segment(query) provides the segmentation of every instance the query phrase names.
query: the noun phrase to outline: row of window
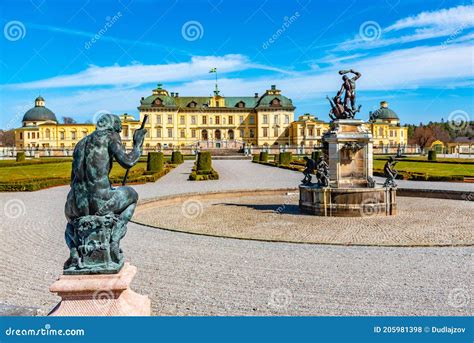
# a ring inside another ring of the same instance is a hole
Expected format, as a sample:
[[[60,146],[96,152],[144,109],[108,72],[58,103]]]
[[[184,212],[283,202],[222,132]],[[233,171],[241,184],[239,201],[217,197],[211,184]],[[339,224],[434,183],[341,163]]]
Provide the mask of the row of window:
[[[40,139],[40,132],[27,132],[26,135],[27,139]],[[43,135],[43,139],[51,139],[52,137],[51,132],[48,128]],[[71,131],[71,140],[76,140],[77,138],[77,132],[75,131]],[[60,140],[64,140],[66,135],[64,131],[60,131],[59,134],[59,138]],[[82,138],[87,136],[88,132],[83,130],[82,134]],[[19,136],[20,140],[23,140],[24,134],[23,136],[23,132],[20,132]]]
[[[201,118],[201,124],[205,125],[210,124],[216,124],[218,125],[223,124],[234,125],[234,116],[219,116],[221,115],[211,116],[203,115]],[[190,125],[198,125],[197,116],[193,115],[190,118]],[[182,115],[179,118],[179,125],[186,125],[186,116]],[[273,115],[273,124],[280,124],[280,115]],[[163,122],[161,113],[156,116],[156,123],[160,126]],[[269,115],[263,115],[262,119],[264,124],[269,124]],[[167,124],[173,124],[173,115],[167,115]],[[255,116],[250,114],[249,119],[249,124],[255,124]],[[284,124],[290,124],[290,116],[285,114],[284,120]],[[238,119],[240,124],[245,124],[245,116],[239,116]]]
[[[189,137],[186,136],[186,130],[180,129],[178,134],[179,138],[193,138],[207,140],[211,137],[211,133],[206,130],[201,130],[191,129],[191,136]],[[221,130],[215,130],[212,138],[219,140],[222,139],[228,139],[232,140],[236,138],[234,130],[228,130],[226,135],[221,132]],[[170,128],[164,131],[158,127],[155,131],[155,138],[165,138],[164,134],[162,133],[166,132],[166,138],[174,138],[173,128]],[[247,135],[245,129],[238,130],[239,138],[244,138],[248,137],[251,138],[255,138],[255,129],[249,129]],[[146,137],[150,138],[151,136],[149,131]],[[200,133],[200,137],[198,137],[199,131]],[[129,137],[124,134],[124,137]]]
[[[276,124],[280,124],[280,116],[278,115],[274,115],[273,118],[273,123]],[[268,115],[264,115],[263,114],[262,119],[263,124],[269,124],[269,119]],[[290,122],[290,117],[289,115],[285,115],[284,120],[284,124],[289,124]]]
[[[389,137],[397,137],[397,134],[398,130],[389,130]],[[384,131],[382,127],[380,127],[378,131],[378,136],[380,137],[384,137]],[[400,130],[400,137],[403,137],[403,130]]]

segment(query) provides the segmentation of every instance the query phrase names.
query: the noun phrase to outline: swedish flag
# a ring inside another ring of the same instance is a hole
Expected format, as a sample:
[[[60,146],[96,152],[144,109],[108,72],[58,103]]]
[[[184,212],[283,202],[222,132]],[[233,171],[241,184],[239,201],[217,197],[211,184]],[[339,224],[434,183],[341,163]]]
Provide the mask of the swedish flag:
[[[217,68],[213,68],[208,72],[211,73],[216,73],[217,72]]]

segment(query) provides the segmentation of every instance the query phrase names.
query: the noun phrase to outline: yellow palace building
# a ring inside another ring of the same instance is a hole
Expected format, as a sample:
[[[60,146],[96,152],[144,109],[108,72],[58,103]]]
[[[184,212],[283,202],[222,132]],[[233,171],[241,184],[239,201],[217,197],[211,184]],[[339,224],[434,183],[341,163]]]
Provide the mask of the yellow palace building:
[[[216,86],[213,96],[180,96],[179,93],[169,92],[159,84],[148,97],[142,97],[138,107],[140,120],[129,114],[121,115],[123,129],[121,134],[124,146],[131,148],[134,131],[139,128],[145,115],[149,118],[146,127],[148,131],[145,141],[145,150],[156,150],[166,148],[189,148],[194,147],[216,149],[237,149],[246,146],[275,149],[291,146],[311,151],[314,147],[320,147],[322,136],[330,129],[330,124],[320,120],[309,114],[301,115],[294,121],[295,107],[292,101],[273,85],[260,96],[257,92],[252,96],[222,96]],[[24,150],[54,150],[70,153],[78,141],[95,130],[95,124],[60,124],[53,111],[45,107],[45,101],[40,95],[35,101],[35,106],[26,112],[22,121],[22,127],[15,130],[16,148]],[[371,114],[368,124],[373,134],[374,145],[389,147],[405,146],[407,141],[407,128],[401,127],[397,114],[388,108],[387,102],[382,102],[380,109]]]

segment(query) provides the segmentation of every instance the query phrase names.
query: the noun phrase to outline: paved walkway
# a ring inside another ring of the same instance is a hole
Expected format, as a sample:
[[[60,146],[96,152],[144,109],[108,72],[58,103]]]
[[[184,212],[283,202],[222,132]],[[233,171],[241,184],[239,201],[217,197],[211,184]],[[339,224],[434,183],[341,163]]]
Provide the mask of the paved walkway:
[[[132,287],[138,292],[150,295],[154,314],[159,315],[471,315],[471,306],[472,264],[473,248],[397,248],[351,247],[259,242],[209,237],[164,231],[131,224],[122,245],[129,261],[140,269]],[[59,299],[48,292],[48,287],[62,271],[62,265],[69,253],[63,239],[65,224],[63,210],[68,187],[59,187],[31,193],[0,193],[0,207],[3,211],[0,223],[0,303],[38,307],[45,314]],[[186,162],[154,184],[136,186],[142,199],[166,194],[196,191],[259,188],[291,187],[297,185],[302,176],[298,173],[257,165],[247,161],[224,161],[213,162],[221,177],[219,181],[185,182],[192,163]]]

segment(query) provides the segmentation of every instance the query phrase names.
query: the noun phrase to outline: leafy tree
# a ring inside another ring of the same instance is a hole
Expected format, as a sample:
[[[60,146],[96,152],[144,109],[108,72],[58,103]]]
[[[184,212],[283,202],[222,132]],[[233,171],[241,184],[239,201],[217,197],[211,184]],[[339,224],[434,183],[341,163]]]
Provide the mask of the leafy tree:
[[[65,124],[75,124],[77,123],[76,120],[71,117],[64,117],[66,116],[62,117],[64,125]]]

